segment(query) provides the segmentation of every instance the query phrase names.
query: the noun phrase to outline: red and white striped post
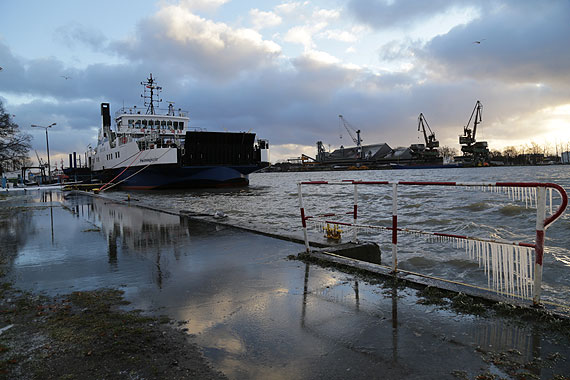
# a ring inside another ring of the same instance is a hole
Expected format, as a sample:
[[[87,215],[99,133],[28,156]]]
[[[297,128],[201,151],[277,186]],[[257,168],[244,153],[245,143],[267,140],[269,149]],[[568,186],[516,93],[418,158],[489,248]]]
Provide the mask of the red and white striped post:
[[[394,274],[397,270],[398,261],[397,258],[397,200],[397,191],[398,183],[392,183],[392,260],[392,267]]]
[[[536,227],[535,257],[534,274],[533,301],[533,305],[538,305],[540,302],[542,279],[543,263],[544,248],[545,232],[546,206],[546,188],[541,186],[537,186],[537,197],[536,204],[537,208]]]
[[[305,246],[307,254],[308,253],[310,253],[310,249],[308,237],[306,220],[302,196],[301,183],[298,183],[298,187],[299,205],[301,216],[303,230]]]

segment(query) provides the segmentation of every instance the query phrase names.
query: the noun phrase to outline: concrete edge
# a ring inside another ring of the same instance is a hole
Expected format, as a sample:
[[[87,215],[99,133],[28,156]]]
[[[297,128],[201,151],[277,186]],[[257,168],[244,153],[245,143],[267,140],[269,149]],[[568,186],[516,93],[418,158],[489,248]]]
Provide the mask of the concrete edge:
[[[312,260],[323,261],[336,264],[342,267],[354,268],[365,272],[372,275],[378,275],[385,278],[394,278],[416,286],[425,287],[431,286],[446,291],[457,293],[462,293],[471,297],[488,301],[495,303],[507,303],[522,308],[534,310],[544,310],[558,317],[566,319],[570,319],[570,307],[565,305],[557,305],[545,303],[540,307],[535,307],[530,300],[515,299],[503,296],[489,290],[469,285],[402,270],[398,270],[395,275],[391,267],[366,262],[355,259],[344,257],[329,251],[325,248],[317,251],[315,250],[308,254],[303,252],[298,255],[299,260],[307,259]]]

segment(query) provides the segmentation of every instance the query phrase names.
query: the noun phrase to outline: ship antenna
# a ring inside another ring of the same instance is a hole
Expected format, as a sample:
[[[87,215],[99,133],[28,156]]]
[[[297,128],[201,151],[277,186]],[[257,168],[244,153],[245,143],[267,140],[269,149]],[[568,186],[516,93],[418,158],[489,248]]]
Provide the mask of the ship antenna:
[[[157,103],[157,109],[158,107],[158,103],[162,102],[159,96],[160,91],[162,91],[162,87],[156,85],[156,82],[151,73],[149,77],[146,82],[141,82],[141,85],[143,85],[143,95],[140,96],[144,99],[144,104],[147,108],[146,114],[155,115],[155,103]],[[148,90],[151,94],[146,94]]]

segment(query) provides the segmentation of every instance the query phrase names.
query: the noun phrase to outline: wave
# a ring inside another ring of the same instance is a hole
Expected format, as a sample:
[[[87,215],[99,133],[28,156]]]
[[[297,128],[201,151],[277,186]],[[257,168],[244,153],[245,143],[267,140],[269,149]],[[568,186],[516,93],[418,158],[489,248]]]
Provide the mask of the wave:
[[[464,207],[466,208],[466,209],[470,211],[482,211],[492,208],[490,207],[492,206],[485,202],[478,202],[470,204]]]
[[[502,215],[509,216],[515,216],[520,215],[527,212],[527,210],[525,207],[514,205],[507,205],[500,208],[499,211]]]

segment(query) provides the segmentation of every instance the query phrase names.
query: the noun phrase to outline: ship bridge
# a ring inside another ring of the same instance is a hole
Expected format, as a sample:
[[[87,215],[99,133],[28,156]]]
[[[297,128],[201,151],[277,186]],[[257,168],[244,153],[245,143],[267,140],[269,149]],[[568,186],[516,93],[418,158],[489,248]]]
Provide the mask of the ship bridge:
[[[132,134],[147,134],[153,132],[163,135],[182,136],[187,132],[189,118],[187,117],[188,113],[181,110],[176,111],[171,110],[166,114],[145,114],[141,113],[140,109],[134,108],[121,108],[115,115],[116,129],[117,133]]]

